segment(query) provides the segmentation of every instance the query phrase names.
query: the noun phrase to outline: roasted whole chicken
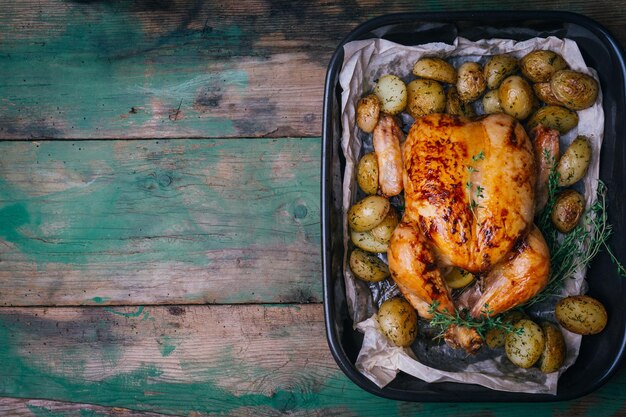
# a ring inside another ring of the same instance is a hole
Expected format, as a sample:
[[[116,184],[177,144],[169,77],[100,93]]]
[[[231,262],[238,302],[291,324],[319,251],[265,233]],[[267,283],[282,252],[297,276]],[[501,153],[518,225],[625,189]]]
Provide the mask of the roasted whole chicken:
[[[454,314],[455,309],[466,309],[471,316],[496,315],[526,302],[543,289],[547,283],[550,266],[550,255],[544,238],[533,222],[536,206],[537,178],[541,177],[534,147],[525,130],[517,120],[504,114],[495,114],[472,121],[456,116],[434,114],[416,119],[405,142],[395,118],[385,115],[381,117],[373,135],[374,147],[379,160],[381,190],[389,196],[404,191],[405,211],[402,220],[393,233],[387,254],[391,276],[405,297],[424,319],[431,318],[433,304],[441,312]],[[452,346],[474,352],[482,345],[482,339],[473,329],[451,326],[445,334],[445,341]],[[459,267],[480,277],[455,300],[443,277],[451,267]]]

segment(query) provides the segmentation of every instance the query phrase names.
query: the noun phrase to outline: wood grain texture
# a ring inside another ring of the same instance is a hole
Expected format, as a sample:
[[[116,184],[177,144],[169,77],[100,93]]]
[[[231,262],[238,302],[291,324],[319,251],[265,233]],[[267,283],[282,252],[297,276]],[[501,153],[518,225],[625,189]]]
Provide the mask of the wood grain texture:
[[[114,417],[162,417],[167,416],[164,414],[136,411],[118,407],[105,407],[88,404],[79,404],[46,400],[41,400],[10,398],[0,398],[0,415],[4,416],[19,417],[103,417],[107,416]]]
[[[531,0],[521,3],[511,0],[396,2],[364,1],[343,3],[298,1],[294,2],[274,1],[218,2],[197,0],[121,2],[48,0],[44,2],[30,0],[18,2],[0,1],[0,35],[0,138],[11,139],[74,138],[250,137],[319,136],[321,131],[322,92],[327,64],[339,41],[360,23],[375,16],[390,13],[460,10],[570,10],[597,19],[616,35],[622,46],[626,45],[626,35],[622,29],[626,13],[626,1],[557,0],[550,2]]]
[[[181,303],[321,302],[320,213],[320,142],[314,139],[130,141],[84,141],[0,142],[0,305],[168,304]]]
[[[293,415],[298,416],[427,416],[440,417],[489,415],[506,417],[521,415],[520,405],[513,404],[421,404],[391,401],[372,396],[355,385],[336,367],[324,339],[322,305],[299,305],[285,306],[228,306],[146,307],[138,314],[137,308],[4,308],[0,309],[0,396],[49,399],[178,415],[263,416]],[[623,391],[626,386],[626,373],[622,368],[611,382],[592,395],[570,402],[524,405],[523,415],[602,416],[622,415],[626,412]],[[55,409],[42,405],[53,413]]]

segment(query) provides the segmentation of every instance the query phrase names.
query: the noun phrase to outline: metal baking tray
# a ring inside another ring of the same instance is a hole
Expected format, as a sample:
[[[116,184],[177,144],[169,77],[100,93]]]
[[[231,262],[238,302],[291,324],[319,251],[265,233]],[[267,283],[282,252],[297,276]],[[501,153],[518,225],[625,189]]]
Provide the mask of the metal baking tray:
[[[322,177],[322,242],[323,280],[326,332],[330,349],[338,365],[352,381],[370,393],[396,400],[427,402],[514,401],[555,401],[572,399],[588,394],[603,385],[615,371],[624,355],[626,344],[626,316],[623,311],[626,300],[626,278],[620,277],[606,252],[598,255],[588,271],[589,295],[596,297],[605,304],[609,317],[607,327],[598,335],[583,337],[579,358],[560,378],[556,395],[495,391],[476,385],[445,382],[430,384],[401,372],[387,387],[379,388],[360,373],[354,366],[362,341],[362,335],[354,330],[347,309],[342,269],[343,258],[341,209],[344,160],[339,146],[342,129],[340,118],[341,89],[337,80],[343,61],[343,44],[355,40],[382,38],[405,45],[415,45],[433,42],[451,43],[458,35],[473,40],[489,38],[503,38],[523,40],[535,37],[555,36],[576,41],[588,66],[595,68],[599,73],[605,115],[604,138],[601,155],[600,177],[608,187],[607,204],[609,219],[615,231],[610,244],[618,259],[626,260],[625,217],[626,149],[624,145],[626,105],[626,68],[621,47],[604,27],[589,18],[569,12],[517,12],[470,12],[414,13],[387,15],[365,22],[352,31],[340,44],[331,59],[326,76],[323,118]]]

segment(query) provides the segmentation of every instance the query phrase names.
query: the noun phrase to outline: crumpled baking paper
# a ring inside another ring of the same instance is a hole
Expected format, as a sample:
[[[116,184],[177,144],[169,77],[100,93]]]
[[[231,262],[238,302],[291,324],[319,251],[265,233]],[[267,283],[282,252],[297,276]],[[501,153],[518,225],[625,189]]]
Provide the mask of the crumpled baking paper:
[[[581,337],[563,329],[567,347],[566,362],[559,372],[546,375],[535,369],[520,369],[509,362],[502,349],[493,351],[483,348],[477,356],[468,356],[463,352],[456,351],[426,335],[421,336],[411,349],[395,347],[381,333],[374,315],[380,302],[398,293],[393,284],[369,285],[355,278],[347,264],[348,257],[344,256],[344,274],[348,308],[356,328],[364,334],[364,340],[356,365],[361,372],[380,387],[387,385],[402,371],[427,382],[453,382],[477,384],[496,390],[516,392],[556,394],[559,375],[575,362],[579,351]],[[342,110],[341,119],[343,128],[341,144],[346,161],[343,186],[344,234],[344,254],[348,254],[349,238],[345,213],[356,200],[358,191],[355,179],[356,163],[361,155],[371,150],[371,136],[360,131],[355,124],[355,110],[358,100],[373,89],[376,80],[384,74],[394,73],[408,83],[412,78],[411,69],[416,60],[424,56],[436,56],[447,59],[457,67],[463,62],[472,61],[484,63],[490,55],[508,53],[520,58],[529,52],[539,49],[552,50],[562,55],[572,69],[591,74],[597,79],[596,71],[587,67],[575,41],[550,37],[532,39],[520,42],[502,39],[472,41],[458,37],[453,44],[433,43],[416,46],[405,46],[381,39],[375,39],[349,42],[344,47],[344,62],[339,78],[342,89]],[[579,112],[579,125],[561,139],[561,151],[579,134],[587,136],[592,146],[592,160],[587,175],[578,187],[584,194],[589,208],[595,200],[599,170],[599,156],[603,135],[604,117],[601,92],[595,105]],[[585,270],[579,270],[566,284],[562,296],[585,293]],[[533,312],[542,318],[554,320],[552,306]],[[411,122],[410,116],[403,115],[403,123]]]

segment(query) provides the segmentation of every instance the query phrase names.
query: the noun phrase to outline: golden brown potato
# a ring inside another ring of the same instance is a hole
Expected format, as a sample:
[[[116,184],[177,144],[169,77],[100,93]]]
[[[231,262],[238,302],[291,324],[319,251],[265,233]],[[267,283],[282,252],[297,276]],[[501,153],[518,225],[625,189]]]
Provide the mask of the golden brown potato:
[[[374,237],[374,238],[382,243],[388,243],[390,240],[392,234],[399,222],[399,217],[397,212],[393,206],[391,206],[386,216],[381,223],[376,226],[368,232]]]
[[[567,70],[562,70],[557,72],[551,77],[550,82],[551,89],[556,99],[560,101],[564,106],[573,110],[581,110],[592,106],[595,102],[597,98],[599,89],[597,81],[592,77],[586,74],[577,71]]]
[[[442,113],[445,109],[445,94],[443,88],[437,81],[425,79],[417,79],[410,82],[407,87],[408,95],[406,110],[412,117],[417,119],[419,117],[434,113]]]
[[[499,90],[490,90],[483,96],[482,101],[484,113],[487,114],[501,113],[504,112],[501,105],[499,97]]]
[[[445,113],[452,115],[462,116],[470,118],[476,116],[475,112],[470,103],[465,103],[461,101],[457,90],[455,86],[448,87],[446,94],[446,104]]]
[[[458,72],[456,86],[461,101],[466,102],[470,102],[476,100],[482,95],[486,88],[486,83],[482,68],[480,64],[473,62],[465,62],[458,68]]]
[[[545,340],[545,346],[538,362],[539,369],[544,373],[551,373],[559,370],[559,368],[563,365],[567,351],[563,335],[560,329],[554,324],[547,322],[542,322],[541,325]]]
[[[485,337],[485,341],[488,346],[493,349],[504,346],[507,332],[504,328],[499,327],[493,328],[486,332]],[[515,323],[522,319],[527,318],[526,314],[520,310],[513,310],[503,314],[502,322],[506,324]]]
[[[580,295],[578,296],[572,296],[562,299],[556,304],[555,311],[555,316],[558,322],[566,329],[574,333],[585,335],[597,334],[605,328],[608,320],[608,316],[605,307],[598,300],[586,295]]]
[[[588,140],[585,136],[579,135],[574,140],[561,156],[557,165],[556,170],[559,175],[559,186],[564,187],[572,185],[584,177],[587,172],[591,159],[591,146]]]
[[[384,335],[391,341],[398,346],[405,347],[410,346],[417,336],[417,314],[415,310],[408,301],[402,298],[394,298],[384,301],[377,312],[377,320]]]
[[[374,88],[374,93],[378,98],[380,102],[382,111],[391,115],[397,114],[404,110],[407,102],[407,89],[405,84],[398,76],[391,74],[387,74],[380,77]]]
[[[519,69],[518,60],[510,55],[502,54],[500,55],[495,55],[491,57],[484,67],[484,77],[487,83],[488,88],[493,90],[498,88],[503,80],[510,75],[514,74]]]
[[[562,233],[568,233],[576,227],[585,209],[585,202],[583,196],[575,190],[569,189],[559,193],[551,213],[551,219],[557,230],[558,230]]]
[[[357,126],[363,131],[370,134],[374,129],[378,121],[381,108],[379,99],[376,95],[371,94],[360,99],[357,105],[356,114]]]
[[[415,76],[440,82],[449,84],[453,84],[456,82],[457,76],[455,68],[443,59],[432,57],[426,57],[418,60],[413,67],[412,72]]]
[[[369,195],[375,195],[378,190],[378,181],[379,173],[377,157],[373,151],[364,155],[359,161],[357,165],[357,182],[362,191]]]
[[[519,120],[524,120],[532,113],[535,99],[532,89],[526,80],[519,76],[512,75],[506,78],[502,83],[498,91],[498,95],[503,111],[507,114]]]
[[[540,108],[530,117],[527,123],[527,130],[529,131],[540,124],[548,128],[558,130],[560,134],[565,134],[578,125],[579,118],[577,113],[573,111],[560,106],[549,105]]]
[[[382,222],[390,209],[390,203],[385,197],[370,195],[355,203],[348,211],[348,223],[351,230],[357,232],[364,232],[370,230]]]
[[[543,83],[537,83],[533,84],[533,90],[537,98],[543,102],[548,105],[555,105],[562,106],[562,104],[554,95],[551,89],[550,82],[545,82]]]
[[[358,248],[371,253],[386,253],[388,248],[388,243],[382,243],[374,238],[369,232],[359,232],[351,231],[350,236],[352,243]]]
[[[370,253],[368,253],[360,249],[354,249],[350,255],[349,262],[350,268],[356,277],[362,280],[370,282],[379,282],[387,278],[390,274],[388,266],[381,259]]]
[[[505,351],[508,358],[515,365],[522,368],[530,368],[538,361],[544,349],[545,343],[543,332],[540,326],[534,322],[528,319],[521,319],[515,325],[515,329],[522,329],[522,332],[512,332],[508,334],[505,339]]]
[[[552,75],[557,71],[568,68],[568,66],[564,59],[558,54],[552,51],[544,50],[537,50],[529,53],[522,58],[520,62],[520,67],[522,72],[527,78],[533,82],[545,82],[549,81]]]

